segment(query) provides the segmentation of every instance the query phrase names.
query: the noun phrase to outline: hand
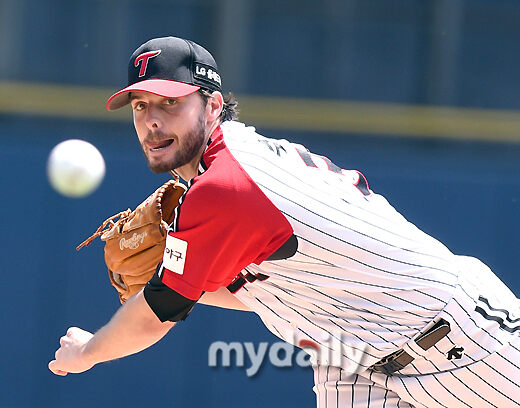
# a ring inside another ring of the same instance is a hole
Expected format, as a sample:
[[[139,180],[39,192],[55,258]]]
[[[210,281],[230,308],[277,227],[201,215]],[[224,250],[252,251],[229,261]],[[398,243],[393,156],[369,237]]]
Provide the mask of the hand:
[[[93,336],[93,334],[89,332],[76,327],[70,327],[67,332],[66,335],[60,338],[60,347],[55,354],[55,360],[50,361],[48,365],[49,368],[54,374],[64,376],[70,373],[78,373],[86,371],[95,365],[95,362],[90,360],[85,352],[86,345]]]

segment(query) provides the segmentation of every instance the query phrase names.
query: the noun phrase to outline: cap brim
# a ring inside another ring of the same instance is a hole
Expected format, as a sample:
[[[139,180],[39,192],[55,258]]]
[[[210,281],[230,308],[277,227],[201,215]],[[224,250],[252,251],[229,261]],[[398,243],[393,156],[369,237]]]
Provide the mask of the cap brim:
[[[118,109],[126,105],[130,102],[130,97],[129,93],[139,91],[152,93],[156,95],[168,98],[174,98],[186,96],[200,89],[201,87],[171,80],[157,79],[149,79],[131,85],[117,92],[110,97],[107,102],[106,107],[109,111]]]

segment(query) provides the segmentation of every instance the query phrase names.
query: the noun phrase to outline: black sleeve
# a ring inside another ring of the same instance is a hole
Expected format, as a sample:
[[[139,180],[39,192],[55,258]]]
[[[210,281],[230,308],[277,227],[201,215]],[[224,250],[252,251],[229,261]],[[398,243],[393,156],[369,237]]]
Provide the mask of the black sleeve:
[[[168,321],[176,322],[180,320],[185,320],[193,308],[197,301],[189,299],[181,295],[164,284],[158,274],[161,265],[159,265],[156,270],[153,276],[144,288],[144,295],[145,299],[152,310],[162,322]]]

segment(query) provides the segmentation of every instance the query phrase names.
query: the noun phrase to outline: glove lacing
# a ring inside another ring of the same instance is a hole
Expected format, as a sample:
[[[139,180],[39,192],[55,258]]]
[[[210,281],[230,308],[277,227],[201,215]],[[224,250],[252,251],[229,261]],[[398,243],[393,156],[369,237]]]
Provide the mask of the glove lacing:
[[[94,234],[93,234],[76,247],[76,250],[80,250],[82,247],[90,245],[90,244],[94,239],[113,227],[116,224],[113,220],[119,217],[122,225],[127,221],[131,213],[131,209],[127,209],[116,214],[110,217],[103,222],[100,227],[96,230]]]
[[[101,235],[106,231],[112,228],[115,224],[114,219],[120,217],[121,225],[123,225],[127,222],[130,215],[132,211],[129,208],[116,214],[110,217],[102,223],[100,227],[96,231],[96,232],[76,247],[76,250],[80,250],[83,246],[89,246],[92,241],[97,237]],[[173,170],[169,170],[170,174],[177,183],[179,183],[179,175]]]

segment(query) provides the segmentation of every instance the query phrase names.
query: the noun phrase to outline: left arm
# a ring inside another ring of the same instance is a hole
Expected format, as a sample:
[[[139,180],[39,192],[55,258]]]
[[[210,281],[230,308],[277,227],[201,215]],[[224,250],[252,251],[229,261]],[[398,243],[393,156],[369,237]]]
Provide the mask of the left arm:
[[[64,376],[68,373],[78,373],[86,371],[99,363],[134,354],[147,348],[159,341],[176,323],[168,321],[162,323],[152,310],[145,299],[142,290],[140,292],[128,300],[115,314],[109,322],[94,334],[75,327],[69,328],[66,335],[60,339],[60,347],[55,354],[55,359],[49,363],[49,369],[55,374]]]
[[[245,305],[229,292],[224,286],[213,292],[205,292],[197,303],[228,309],[238,310],[245,311],[252,311],[249,307]]]

